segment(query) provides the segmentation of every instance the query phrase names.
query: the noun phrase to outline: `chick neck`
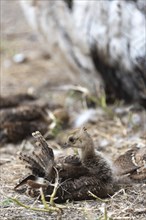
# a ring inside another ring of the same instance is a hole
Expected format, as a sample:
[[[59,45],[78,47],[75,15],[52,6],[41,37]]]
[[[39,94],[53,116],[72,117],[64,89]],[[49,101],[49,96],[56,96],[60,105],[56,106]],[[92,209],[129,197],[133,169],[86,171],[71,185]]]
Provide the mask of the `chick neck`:
[[[88,135],[87,137],[86,135],[82,141],[83,141],[83,147],[81,149],[81,160],[83,161],[94,158],[95,154],[94,144],[92,138]]]

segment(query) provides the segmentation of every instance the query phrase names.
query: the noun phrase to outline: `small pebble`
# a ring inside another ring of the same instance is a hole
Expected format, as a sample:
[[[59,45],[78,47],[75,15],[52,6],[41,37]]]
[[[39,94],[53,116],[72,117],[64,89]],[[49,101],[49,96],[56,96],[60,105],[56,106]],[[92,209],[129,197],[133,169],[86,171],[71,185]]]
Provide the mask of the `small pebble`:
[[[20,63],[24,63],[27,59],[25,55],[21,53],[20,54],[16,54],[13,56],[13,60],[14,62],[19,64]]]

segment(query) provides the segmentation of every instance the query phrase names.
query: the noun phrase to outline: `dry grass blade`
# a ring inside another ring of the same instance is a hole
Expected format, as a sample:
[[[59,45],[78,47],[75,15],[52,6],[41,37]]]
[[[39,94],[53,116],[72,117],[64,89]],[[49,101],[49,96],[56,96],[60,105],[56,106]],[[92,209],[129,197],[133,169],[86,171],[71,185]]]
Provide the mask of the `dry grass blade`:
[[[54,166],[54,168],[56,172],[56,176],[54,186],[53,191],[50,197],[50,203],[52,206],[56,206],[54,202],[55,197],[57,192],[57,190],[59,186],[59,175],[58,171]]]
[[[88,191],[89,195],[90,195],[98,201],[101,201],[99,202],[106,203],[110,201],[106,199],[107,200],[102,199],[98,197],[90,191]]]
[[[45,198],[42,188],[40,188],[40,190],[41,200],[44,206],[44,208],[35,207],[29,206],[23,203],[22,202],[15,198],[10,198],[10,200],[14,202],[18,205],[25,208],[26,209],[32,210],[32,211],[47,212],[56,212],[60,214],[61,214],[61,209],[57,207],[51,206],[48,205],[45,199]]]

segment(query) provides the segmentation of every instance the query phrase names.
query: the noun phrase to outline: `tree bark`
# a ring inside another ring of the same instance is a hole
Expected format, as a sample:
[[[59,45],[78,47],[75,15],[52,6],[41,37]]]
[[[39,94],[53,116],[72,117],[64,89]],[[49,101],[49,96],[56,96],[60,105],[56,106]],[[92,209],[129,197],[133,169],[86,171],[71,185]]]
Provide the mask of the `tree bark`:
[[[55,59],[64,63],[78,80],[80,84],[88,87],[93,94],[96,91],[100,91],[100,87],[104,84],[105,89],[107,96],[111,99],[119,98],[129,102],[137,102],[146,107],[146,32],[145,28],[146,24],[146,4],[145,0],[106,0],[102,1],[96,0],[92,1],[86,0],[82,1],[76,0],[62,0],[56,1],[44,0],[46,1],[34,0],[29,1],[25,0],[20,0],[22,6],[29,22],[35,30],[37,30],[42,37],[45,44],[47,44],[48,50]]]

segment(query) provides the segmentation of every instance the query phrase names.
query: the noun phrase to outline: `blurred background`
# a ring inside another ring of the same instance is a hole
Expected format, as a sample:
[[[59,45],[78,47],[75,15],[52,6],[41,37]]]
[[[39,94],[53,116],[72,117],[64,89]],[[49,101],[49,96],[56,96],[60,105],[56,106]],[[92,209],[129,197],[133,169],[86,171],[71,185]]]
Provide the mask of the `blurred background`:
[[[95,98],[99,98],[104,95],[107,103],[112,103],[118,100],[122,100],[127,103],[136,103],[145,107],[146,99],[146,77],[145,72],[146,62],[145,57],[146,53],[145,18],[146,5],[144,0],[130,1],[121,1],[117,0],[113,1],[77,1],[69,0],[53,1],[23,0],[17,1],[1,1],[2,23],[1,46],[2,68],[2,93],[19,92],[41,88],[38,93],[44,89],[54,85],[74,85],[85,86],[91,95],[95,95]],[[21,88],[18,87],[21,82]]]
[[[107,140],[103,133],[108,130],[111,137],[110,124],[111,123],[118,127],[112,132],[120,132],[123,144],[129,133],[134,142],[145,134],[145,102],[146,98],[145,51],[145,5],[145,1],[140,0],[136,1],[83,1],[62,0],[58,1],[20,0],[16,0],[8,1],[1,1],[1,102],[1,134],[0,139],[5,141],[16,142],[22,140],[36,130],[43,130],[43,134],[47,135],[50,130],[54,132],[53,137],[57,136],[61,129],[80,127],[88,124],[92,131],[100,122],[102,130],[101,136],[98,140],[99,146],[103,144],[108,145],[112,139]],[[34,111],[37,108],[44,112],[49,119],[44,119],[40,113],[35,113],[40,121],[35,122]],[[58,117],[61,123],[59,129],[54,117]],[[26,111],[30,118],[28,123],[24,113]],[[14,116],[12,107],[16,108],[16,113]],[[30,129],[26,134],[26,126]],[[117,146],[117,136],[114,142]],[[137,17],[131,17],[132,13]],[[21,133],[19,127],[21,123]],[[120,125],[121,130],[117,129]],[[109,126],[107,122],[109,119]]]
[[[1,3],[1,64],[1,95],[7,95],[26,92],[28,91],[35,92],[37,88],[57,84],[68,82],[71,79],[64,72],[63,65],[56,65],[54,61],[51,59],[50,55],[47,50],[47,45],[45,48],[44,42],[40,41],[40,36],[29,26],[27,22],[22,9],[18,0],[8,1],[10,0],[4,1],[2,0]]]

